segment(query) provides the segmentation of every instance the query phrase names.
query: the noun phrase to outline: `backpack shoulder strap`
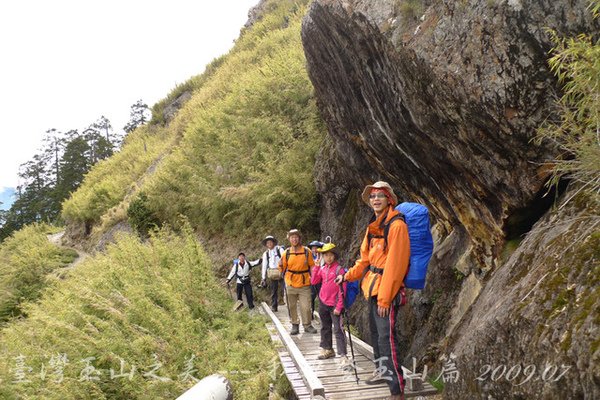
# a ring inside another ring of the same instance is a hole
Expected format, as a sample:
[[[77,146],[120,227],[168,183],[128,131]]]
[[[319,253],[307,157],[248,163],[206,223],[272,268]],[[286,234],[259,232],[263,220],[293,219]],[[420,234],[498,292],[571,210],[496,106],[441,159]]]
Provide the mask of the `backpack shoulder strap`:
[[[387,250],[388,238],[389,231],[391,226],[394,221],[399,220],[405,221],[404,215],[401,213],[398,214],[390,219],[389,223],[385,224],[384,227],[384,235],[383,233],[384,241],[384,252]]]
[[[340,272],[343,268],[339,263],[336,269],[336,276],[339,275]]]
[[[281,258],[281,248],[280,246],[276,246],[276,251],[279,258]]]
[[[313,256],[309,254],[309,252],[308,248],[303,246],[305,258],[305,262],[308,269],[309,265],[309,261],[308,260],[309,256]]]

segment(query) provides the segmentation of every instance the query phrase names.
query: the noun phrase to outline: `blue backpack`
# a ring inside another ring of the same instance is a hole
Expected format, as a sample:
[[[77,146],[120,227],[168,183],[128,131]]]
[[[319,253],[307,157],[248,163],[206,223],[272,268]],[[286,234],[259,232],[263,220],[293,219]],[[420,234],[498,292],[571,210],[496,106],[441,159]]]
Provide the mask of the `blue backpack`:
[[[346,310],[350,308],[355,301],[360,290],[360,286],[359,285],[360,281],[347,281],[346,292],[344,299],[344,307]],[[339,265],[335,275],[339,275],[339,271],[343,268]]]
[[[406,288],[415,289],[423,289],[425,285],[426,275],[429,262],[433,252],[433,240],[430,229],[429,213],[426,206],[416,203],[403,202],[394,209],[402,213],[406,224],[407,224],[410,243],[410,253],[409,269],[404,281]]]

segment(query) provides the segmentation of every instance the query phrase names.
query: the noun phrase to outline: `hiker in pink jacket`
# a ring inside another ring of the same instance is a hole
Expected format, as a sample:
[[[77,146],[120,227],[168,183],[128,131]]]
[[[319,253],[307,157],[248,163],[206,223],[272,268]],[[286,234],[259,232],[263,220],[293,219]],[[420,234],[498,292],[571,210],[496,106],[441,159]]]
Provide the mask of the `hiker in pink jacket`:
[[[349,367],[349,361],[346,354],[346,340],[343,329],[342,318],[342,313],[347,282],[343,284],[343,294],[339,285],[334,282],[336,277],[345,273],[346,271],[338,262],[339,255],[336,246],[332,243],[327,243],[318,251],[323,254],[324,265],[314,267],[311,278],[311,285],[322,284],[319,294],[319,315],[321,319],[321,339],[320,346],[322,349],[318,359],[326,359],[335,357],[332,344],[332,325],[336,338],[336,345],[337,351],[341,358],[340,363],[343,368]]]

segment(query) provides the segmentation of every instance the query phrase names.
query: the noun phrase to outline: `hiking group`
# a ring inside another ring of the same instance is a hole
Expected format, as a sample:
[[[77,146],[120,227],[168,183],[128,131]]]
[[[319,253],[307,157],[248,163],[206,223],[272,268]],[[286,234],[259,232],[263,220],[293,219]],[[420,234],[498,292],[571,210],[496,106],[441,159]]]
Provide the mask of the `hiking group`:
[[[287,303],[291,322],[290,335],[299,335],[301,322],[304,333],[313,334],[318,332],[312,323],[316,297],[319,299],[318,313],[321,321],[320,359],[334,358],[337,353],[333,349],[333,334],[336,338],[336,348],[342,369],[350,369],[354,367],[348,359],[343,325],[344,313],[354,300],[359,286],[368,304],[367,311],[375,364],[375,371],[364,383],[369,384],[388,383],[392,400],[403,399],[405,382],[399,361],[396,322],[398,309],[406,303],[405,286],[416,289],[423,289],[425,273],[433,248],[427,211],[424,206],[413,203],[398,204],[398,199],[389,183],[380,181],[365,187],[362,193],[362,199],[373,211],[360,248],[360,257],[351,268],[344,268],[339,263],[339,250],[334,243],[310,242],[308,248],[302,245],[302,236],[299,230],[293,229],[286,233],[290,246],[285,250],[272,235],[265,237],[261,243],[267,247],[260,259],[250,262],[240,253],[227,279],[237,278],[238,303],[242,302],[242,292],[245,291],[249,309],[254,307],[252,289],[249,283],[250,269],[262,262],[261,286],[265,287],[267,283],[271,293],[271,309],[276,312],[279,306]]]

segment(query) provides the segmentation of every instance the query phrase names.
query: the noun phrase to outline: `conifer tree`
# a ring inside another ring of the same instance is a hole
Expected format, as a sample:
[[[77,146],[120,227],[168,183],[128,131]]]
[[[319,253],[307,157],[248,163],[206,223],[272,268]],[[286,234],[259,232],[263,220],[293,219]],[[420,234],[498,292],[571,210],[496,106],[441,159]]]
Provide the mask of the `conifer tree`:
[[[150,120],[151,116],[151,112],[147,104],[145,104],[141,99],[131,106],[130,113],[130,119],[128,123],[123,128],[126,133],[130,133],[138,127],[145,124]]]

